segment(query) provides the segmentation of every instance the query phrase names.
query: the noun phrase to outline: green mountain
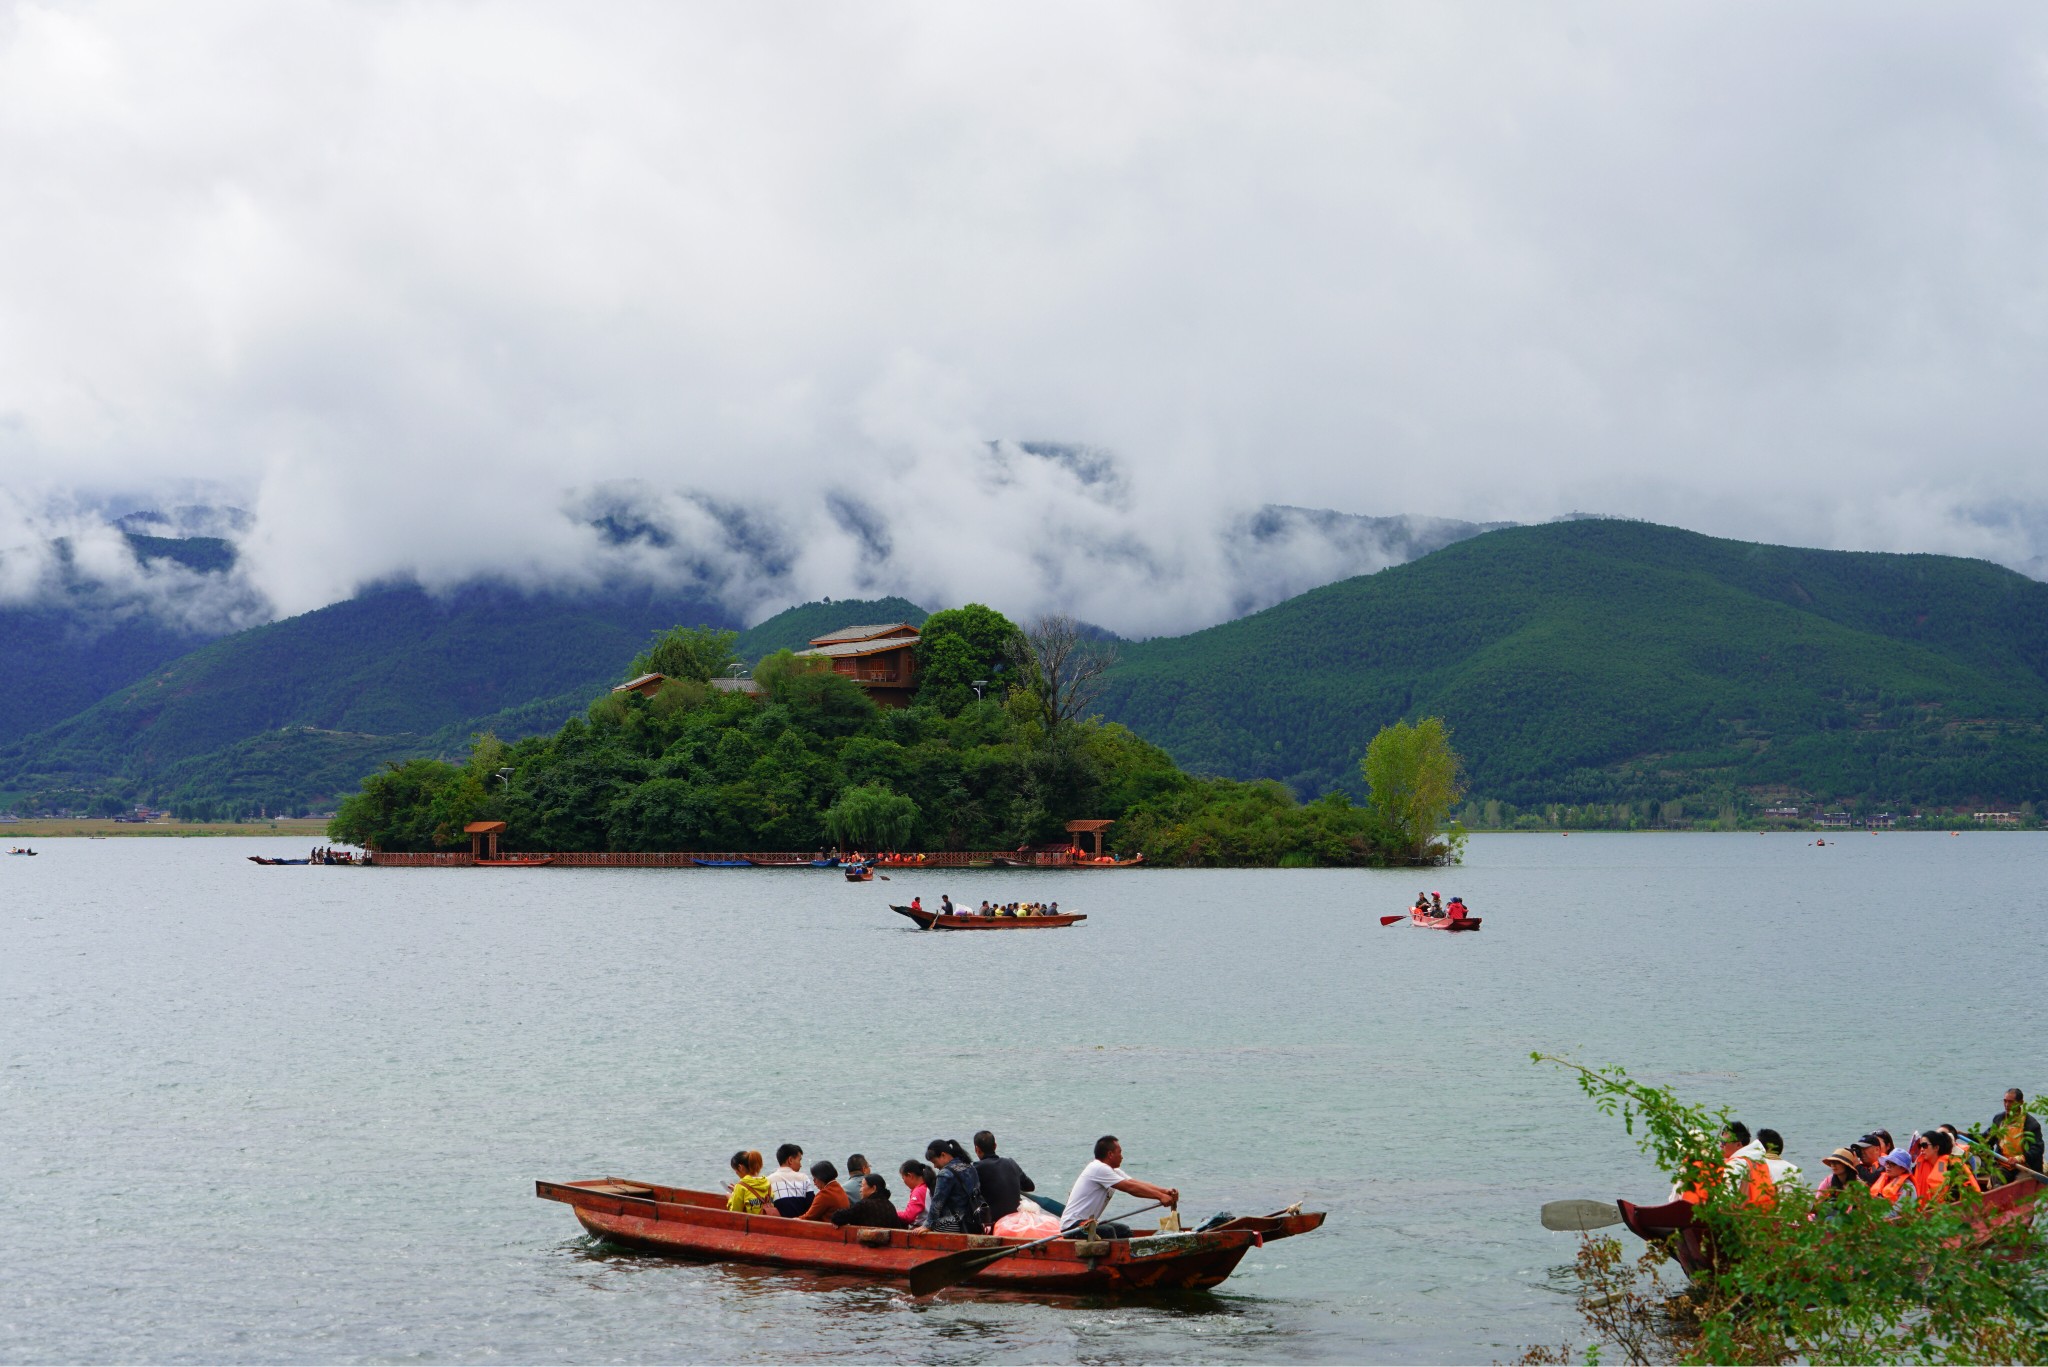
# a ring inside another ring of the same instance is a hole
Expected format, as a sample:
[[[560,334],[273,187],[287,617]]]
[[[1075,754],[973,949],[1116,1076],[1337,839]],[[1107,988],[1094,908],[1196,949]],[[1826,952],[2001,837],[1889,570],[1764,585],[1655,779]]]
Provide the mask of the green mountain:
[[[372,589],[346,602],[226,637],[180,656],[49,728],[0,748],[0,791],[29,796],[32,805],[78,805],[70,800],[113,791],[159,799],[259,800],[285,809],[330,801],[379,761],[460,744],[472,730],[498,726],[510,735],[552,731],[618,678],[625,663],[655,632],[680,622],[723,624],[724,613],[711,605],[637,588],[585,595],[528,595],[500,586],[474,585],[442,598],[410,585]]]
[[[61,586],[51,598],[22,606],[0,607],[0,746],[55,724],[208,640],[210,635],[168,623],[105,586],[86,581],[71,573],[69,543],[59,542]],[[127,540],[138,560],[168,560],[203,574],[225,574],[235,563],[232,543],[215,538],[172,538],[127,534]]]
[[[1378,727],[1398,719],[1440,714],[1451,725],[1475,795],[1517,803],[1646,801],[1732,791],[1939,805],[2048,799],[2048,586],[1987,563],[1946,557],[1813,551],[1720,540],[1666,527],[1608,519],[1494,531],[1383,572],[1322,587],[1260,613],[1188,636],[1126,646],[1100,707],[1195,770],[1240,778],[1275,777],[1304,792],[1358,788],[1356,761]]]

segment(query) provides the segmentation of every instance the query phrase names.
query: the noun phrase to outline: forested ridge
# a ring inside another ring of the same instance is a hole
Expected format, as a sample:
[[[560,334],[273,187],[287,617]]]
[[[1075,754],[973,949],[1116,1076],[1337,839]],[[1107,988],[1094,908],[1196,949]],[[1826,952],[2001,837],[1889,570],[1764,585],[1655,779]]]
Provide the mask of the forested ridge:
[[[1473,796],[1519,803],[1644,803],[1713,794],[1803,794],[1819,800],[1934,804],[2013,803],[2048,798],[2048,586],[1987,563],[1948,557],[1815,551],[1720,540],[1668,527],[1614,520],[1585,520],[1489,532],[1403,566],[1317,589],[1273,608],[1199,633],[1127,646],[1103,700],[1103,712],[1153,740],[1194,771],[1281,780],[1303,794],[1354,785],[1353,759],[1376,729],[1398,718],[1440,714],[1453,726]]]

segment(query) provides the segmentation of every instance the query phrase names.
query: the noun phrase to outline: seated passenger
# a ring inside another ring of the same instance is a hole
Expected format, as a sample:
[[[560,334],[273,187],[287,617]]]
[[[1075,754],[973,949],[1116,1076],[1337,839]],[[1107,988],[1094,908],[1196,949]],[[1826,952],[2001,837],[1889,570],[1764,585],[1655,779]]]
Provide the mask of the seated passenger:
[[[934,1175],[931,1169],[916,1159],[903,1161],[899,1168],[899,1175],[903,1178],[910,1193],[906,1206],[897,1212],[905,1226],[915,1228],[924,1226],[924,1216],[930,1192],[930,1183]]]
[[[800,1216],[808,1209],[817,1192],[816,1186],[802,1171],[803,1152],[798,1145],[784,1143],[776,1152],[778,1167],[768,1178],[775,1207],[779,1214],[792,1218]]]
[[[895,1229],[906,1228],[905,1223],[891,1203],[889,1189],[881,1176],[871,1173],[864,1177],[862,1199],[852,1203],[849,1207],[834,1214],[831,1219],[835,1225]]]
[[[1880,1160],[1878,1176],[1871,1186],[1873,1196],[1893,1206],[1896,1211],[1910,1209],[1917,1196],[1910,1181],[1913,1165],[1912,1157],[1905,1149],[1893,1150]]]
[[[805,1220],[824,1221],[849,1208],[852,1202],[838,1180],[837,1168],[828,1161],[821,1161],[811,1167],[811,1177],[817,1184],[817,1193],[809,1205],[798,1218]]]
[[[949,895],[942,894],[941,903],[939,909],[939,914],[949,916],[957,914],[954,906],[951,902]]]
[[[983,917],[992,917],[996,915],[995,910],[992,905],[987,899],[983,899],[980,905],[978,914]]]
[[[1462,898],[1454,894],[1445,908],[1450,919],[1457,920],[1466,919],[1468,912]]]
[[[1981,1185],[1965,1165],[1953,1155],[1953,1139],[1945,1130],[1935,1129],[1925,1133],[1915,1142],[1912,1184],[1921,1206],[1952,1203],[1963,1199],[1966,1194],[1981,1194]]]
[[[771,1186],[767,1178],[760,1175],[764,1160],[758,1151],[737,1151],[729,1161],[737,1179],[730,1190],[727,1210],[755,1215],[776,1213]]]
[[[957,1140],[934,1140],[927,1146],[926,1159],[937,1167],[926,1209],[926,1225],[933,1232],[967,1234],[985,1233],[974,1213],[980,1197],[979,1178],[971,1158]]]
[[[1834,1150],[1822,1160],[1828,1171],[1818,1190],[1820,1197],[1837,1196],[1855,1187],[1864,1186],[1859,1171],[1860,1165],[1854,1153],[1845,1147]]]

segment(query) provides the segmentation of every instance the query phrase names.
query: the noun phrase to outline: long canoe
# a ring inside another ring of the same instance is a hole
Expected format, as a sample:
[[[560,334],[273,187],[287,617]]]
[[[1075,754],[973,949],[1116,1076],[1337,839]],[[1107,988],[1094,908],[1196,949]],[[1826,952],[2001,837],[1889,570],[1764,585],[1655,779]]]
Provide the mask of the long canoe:
[[[566,1183],[536,1182],[536,1196],[569,1204],[586,1232],[607,1242],[663,1255],[807,1269],[873,1279],[904,1280],[916,1266],[932,1258],[969,1249],[1026,1244],[1028,1240],[910,1230],[886,1230],[729,1212],[721,1194],[609,1178]],[[1222,1283],[1250,1249],[1273,1239],[1311,1231],[1324,1223],[1324,1213],[1314,1213],[1234,1221],[1206,1231],[1095,1241],[1061,1239],[1015,1254],[978,1271],[965,1286],[1059,1293],[1088,1293],[1195,1290]]]
[[[991,859],[994,866],[1038,870],[1065,869],[1127,869],[1143,866],[1146,857],[1141,853],[1129,859],[1094,858],[1084,856],[1058,855],[1042,860],[1033,857],[1010,855],[996,855]]]
[[[700,858],[692,858],[691,862],[695,867],[710,868],[750,868],[755,866],[755,861],[747,859],[715,860]]]
[[[1425,916],[1418,910],[1411,907],[1410,918],[1412,923],[1421,927],[1455,932],[1476,931],[1481,928],[1481,918],[1469,916],[1455,919],[1448,917]]]
[[[309,865],[312,861],[308,859],[290,859],[270,858],[255,856],[248,856],[249,861],[261,865],[270,866]],[[20,853],[14,850],[9,853]]]
[[[1056,928],[1087,919],[1086,914],[1066,913],[1051,915],[985,917],[977,914],[956,914],[949,916],[926,910],[892,904],[892,910],[914,921],[924,930],[978,930]]]
[[[1673,1201],[1651,1207],[1617,1199],[1616,1206],[1626,1227],[1646,1242],[1669,1240],[1669,1248],[1687,1275],[1696,1275],[1714,1265],[1714,1252],[1704,1226],[1695,1222],[1695,1207],[1686,1201]],[[2033,1178],[2025,1178],[1984,1191],[1969,1212],[1979,1245],[2009,1223],[2030,1218],[2033,1207],[2048,1187]]]
[[[475,867],[508,868],[541,867],[553,864],[553,856],[541,856],[537,857],[521,857],[490,859],[478,859],[473,861]]]

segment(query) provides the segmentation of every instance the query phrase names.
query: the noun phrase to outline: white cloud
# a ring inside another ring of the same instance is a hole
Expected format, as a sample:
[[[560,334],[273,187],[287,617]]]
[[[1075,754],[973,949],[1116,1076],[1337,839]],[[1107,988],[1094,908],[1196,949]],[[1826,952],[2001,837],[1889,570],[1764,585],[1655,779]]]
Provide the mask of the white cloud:
[[[303,610],[394,572],[443,583],[484,571],[536,582],[601,574],[619,553],[562,511],[623,486],[665,505],[737,602],[867,591],[1069,607],[1128,631],[1191,627],[1241,605],[1248,562],[1292,585],[1332,553],[1228,564],[1217,537],[1263,503],[1533,520],[1581,506],[1773,541],[1985,554],[2039,570],[2048,467],[2035,452],[2048,328],[2047,19],[2024,7],[941,5],[192,4],[13,4],[0,23],[0,466],[24,505],[206,482],[258,513],[245,571],[283,610]],[[1126,471],[1120,503],[1036,459],[999,478],[986,443],[1042,438],[1113,449]],[[746,509],[789,541],[786,567],[753,576],[708,507]],[[852,526],[885,527],[886,561]]]

